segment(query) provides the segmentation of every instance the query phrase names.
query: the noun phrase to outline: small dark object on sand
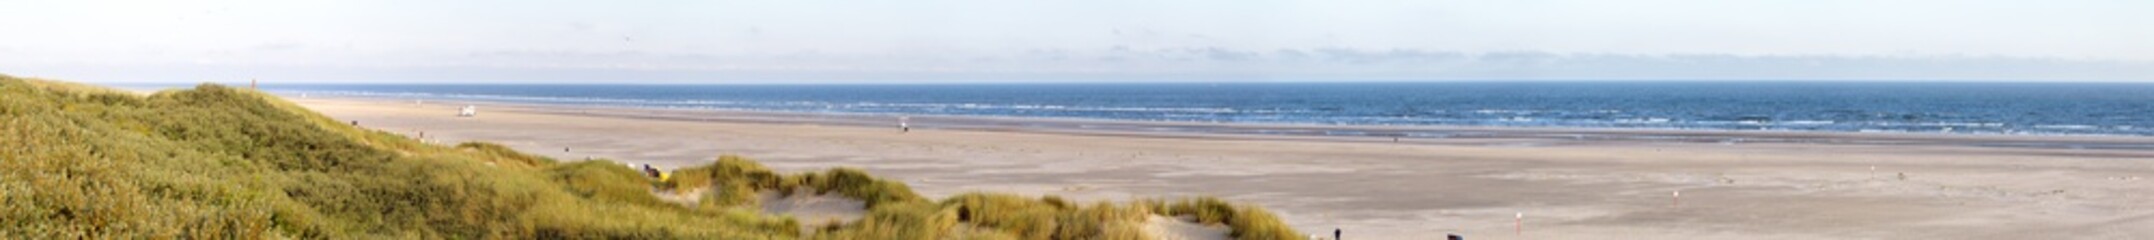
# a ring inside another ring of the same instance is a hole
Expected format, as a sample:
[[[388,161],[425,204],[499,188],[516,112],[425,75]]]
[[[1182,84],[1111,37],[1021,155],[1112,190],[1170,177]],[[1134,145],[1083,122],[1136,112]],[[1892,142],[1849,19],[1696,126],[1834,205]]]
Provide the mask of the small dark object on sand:
[[[1463,237],[1455,234],[1447,234],[1447,240],[1463,240]]]

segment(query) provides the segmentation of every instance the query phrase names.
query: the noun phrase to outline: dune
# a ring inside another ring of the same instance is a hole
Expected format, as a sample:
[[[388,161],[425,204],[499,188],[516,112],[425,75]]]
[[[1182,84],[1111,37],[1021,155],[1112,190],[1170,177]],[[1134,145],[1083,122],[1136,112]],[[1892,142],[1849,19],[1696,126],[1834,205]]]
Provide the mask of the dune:
[[[758,207],[763,215],[772,216],[790,217],[801,224],[800,229],[805,236],[813,233],[813,229],[827,225],[852,223],[859,220],[869,212],[865,201],[832,194],[817,194],[807,189],[800,189],[790,194],[782,194],[776,191],[758,191]],[[697,206],[706,195],[713,190],[710,186],[684,189],[668,189],[652,188],[651,193],[660,200],[688,207]]]
[[[651,194],[661,200],[672,203],[678,204],[684,206],[696,206],[709,188],[693,188],[685,190],[675,189],[669,190],[655,187],[651,189]]]
[[[857,221],[867,213],[866,202],[830,194],[816,194],[805,190],[801,190],[788,195],[770,191],[760,192],[760,206],[765,214],[774,215],[789,215],[808,225],[816,225],[835,222],[840,223],[846,223]]]
[[[0,149],[14,149],[0,156],[0,199],[10,204],[0,210],[0,239],[821,239],[936,239],[967,234],[1037,236],[1041,229],[1078,229],[1052,232],[1078,238],[1118,234],[1086,222],[1062,222],[1047,218],[1009,218],[1037,228],[973,228],[991,223],[960,221],[953,200],[922,197],[903,182],[887,180],[862,169],[825,165],[830,170],[774,172],[756,162],[735,156],[708,157],[722,152],[685,148],[651,149],[653,154],[697,154],[698,163],[668,165],[678,177],[663,181],[612,160],[612,154],[584,155],[567,162],[521,150],[567,155],[566,148],[531,148],[529,142],[435,144],[404,133],[419,129],[394,120],[334,118],[263,92],[210,84],[143,95],[93,86],[0,76],[0,137]],[[1021,209],[1036,216],[1074,215],[1083,209],[1049,208],[1062,203],[1048,199],[1006,199],[1017,206],[970,206],[987,213]],[[492,124],[517,118],[490,114],[485,118],[457,118],[458,122]],[[1276,217],[1240,218],[1236,223],[1284,226]],[[808,221],[850,222],[812,232],[801,231]],[[1262,215],[1264,211],[1252,208],[1209,208]],[[1293,234],[1292,229],[1278,228],[1261,233],[1281,236]],[[460,139],[428,131],[428,138]],[[592,154],[625,149],[594,147]],[[767,190],[801,191],[782,195]]]
[[[1231,229],[1226,226],[1211,226],[1198,223],[1189,216],[1175,217],[1169,217],[1157,215],[1150,215],[1145,220],[1142,228],[1146,236],[1154,240],[1223,240],[1232,239],[1230,235]]]
[[[757,191],[757,207],[762,215],[778,217],[789,217],[801,224],[799,228],[803,236],[812,235],[815,228],[831,225],[840,225],[856,222],[868,213],[867,202],[834,194],[818,194],[809,189],[797,189],[793,193],[789,194],[769,190]],[[676,189],[670,189],[654,187],[649,191],[653,196],[663,201],[687,207],[696,207],[702,202],[703,198],[711,195],[712,191],[716,191],[715,187],[695,187]]]

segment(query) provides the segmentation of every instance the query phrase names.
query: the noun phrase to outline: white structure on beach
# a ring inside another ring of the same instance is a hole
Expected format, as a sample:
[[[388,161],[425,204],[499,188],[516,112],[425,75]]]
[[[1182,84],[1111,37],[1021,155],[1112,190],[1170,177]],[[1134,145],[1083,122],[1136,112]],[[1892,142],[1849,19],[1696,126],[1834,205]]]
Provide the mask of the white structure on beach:
[[[461,117],[476,117],[476,110],[475,106],[471,105],[467,105],[460,109],[458,116]]]

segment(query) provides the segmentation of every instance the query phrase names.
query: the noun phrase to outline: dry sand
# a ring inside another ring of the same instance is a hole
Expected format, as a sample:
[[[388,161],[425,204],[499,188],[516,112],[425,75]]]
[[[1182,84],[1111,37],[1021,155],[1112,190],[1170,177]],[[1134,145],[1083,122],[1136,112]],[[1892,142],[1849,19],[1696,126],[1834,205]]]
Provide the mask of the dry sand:
[[[793,217],[805,227],[817,227],[827,225],[831,223],[848,223],[859,220],[867,214],[865,202],[847,197],[829,194],[817,194],[809,190],[801,190],[789,195],[782,195],[777,192],[764,192],[760,194],[760,203],[762,211],[770,214],[789,215]]]
[[[1451,233],[1479,239],[2154,239],[2154,173],[2154,150],[1985,147],[1988,142],[2090,141],[2128,144],[2154,143],[2154,138],[2111,137],[1950,136],[1910,134],[1861,134],[1670,132],[1759,138],[1794,137],[1823,139],[1805,143],[1776,143],[1615,140],[1579,137],[1518,137],[1423,139],[1263,136],[1203,136],[1010,128],[957,130],[917,127],[910,133],[835,120],[737,117],[723,111],[621,110],[481,105],[478,118],[455,118],[457,106],[396,100],[293,99],[317,111],[367,127],[416,135],[417,130],[444,142],[489,141],[564,159],[599,157],[671,168],[704,164],[722,153],[748,156],[781,171],[808,171],[840,166],[859,167],[883,177],[904,181],[926,196],[939,197],[972,190],[1061,195],[1074,200],[1125,200],[1133,198],[1209,195],[1268,207],[1305,233],[1327,236],[1338,227],[1348,239],[1432,239]],[[1604,130],[1490,129],[1525,136],[1572,131],[1591,133]],[[1514,232],[1514,214],[1524,214],[1522,235]],[[1909,141],[1971,144],[1888,144]],[[1670,196],[1680,190],[1680,205]]]
[[[865,202],[860,200],[833,194],[817,194],[810,190],[803,189],[790,194],[781,194],[769,191],[757,192],[759,209],[763,214],[790,217],[801,223],[800,230],[803,235],[812,234],[816,228],[828,225],[850,223],[859,220],[868,213]],[[661,200],[685,206],[695,206],[705,197],[710,195],[717,189],[710,187],[668,190],[653,188],[650,192]]]
[[[1207,225],[1196,223],[1190,218],[1184,217],[1180,218],[1152,215],[1146,219],[1142,228],[1146,236],[1156,240],[1223,240],[1230,239],[1231,229],[1226,226],[1216,225]]]

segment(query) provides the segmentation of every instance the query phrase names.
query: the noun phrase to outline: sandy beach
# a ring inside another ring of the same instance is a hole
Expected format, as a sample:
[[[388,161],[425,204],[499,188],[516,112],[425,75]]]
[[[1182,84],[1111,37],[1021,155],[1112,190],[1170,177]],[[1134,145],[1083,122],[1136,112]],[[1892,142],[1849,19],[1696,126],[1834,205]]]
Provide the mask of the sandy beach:
[[[361,99],[290,98],[308,108],[361,126],[447,142],[488,141],[562,159],[606,158],[670,168],[704,164],[725,153],[746,156],[785,172],[852,166],[907,183],[922,194],[937,197],[971,191],[1005,191],[1026,194],[1052,194],[1085,201],[1205,195],[1262,205],[1306,233],[1327,235],[1340,228],[1348,239],[1440,239],[1445,233],[1485,239],[2154,239],[2154,154],[2154,137],[2035,136],[1434,127],[1383,127],[1376,130],[1475,133],[1394,139],[1390,133],[1352,136],[1123,130],[1152,128],[1329,130],[1325,126],[1278,126],[983,118],[919,117],[912,132],[900,132],[888,117],[859,115],[761,114],[716,111],[525,106],[480,103],[478,117],[456,117],[461,104]]]

